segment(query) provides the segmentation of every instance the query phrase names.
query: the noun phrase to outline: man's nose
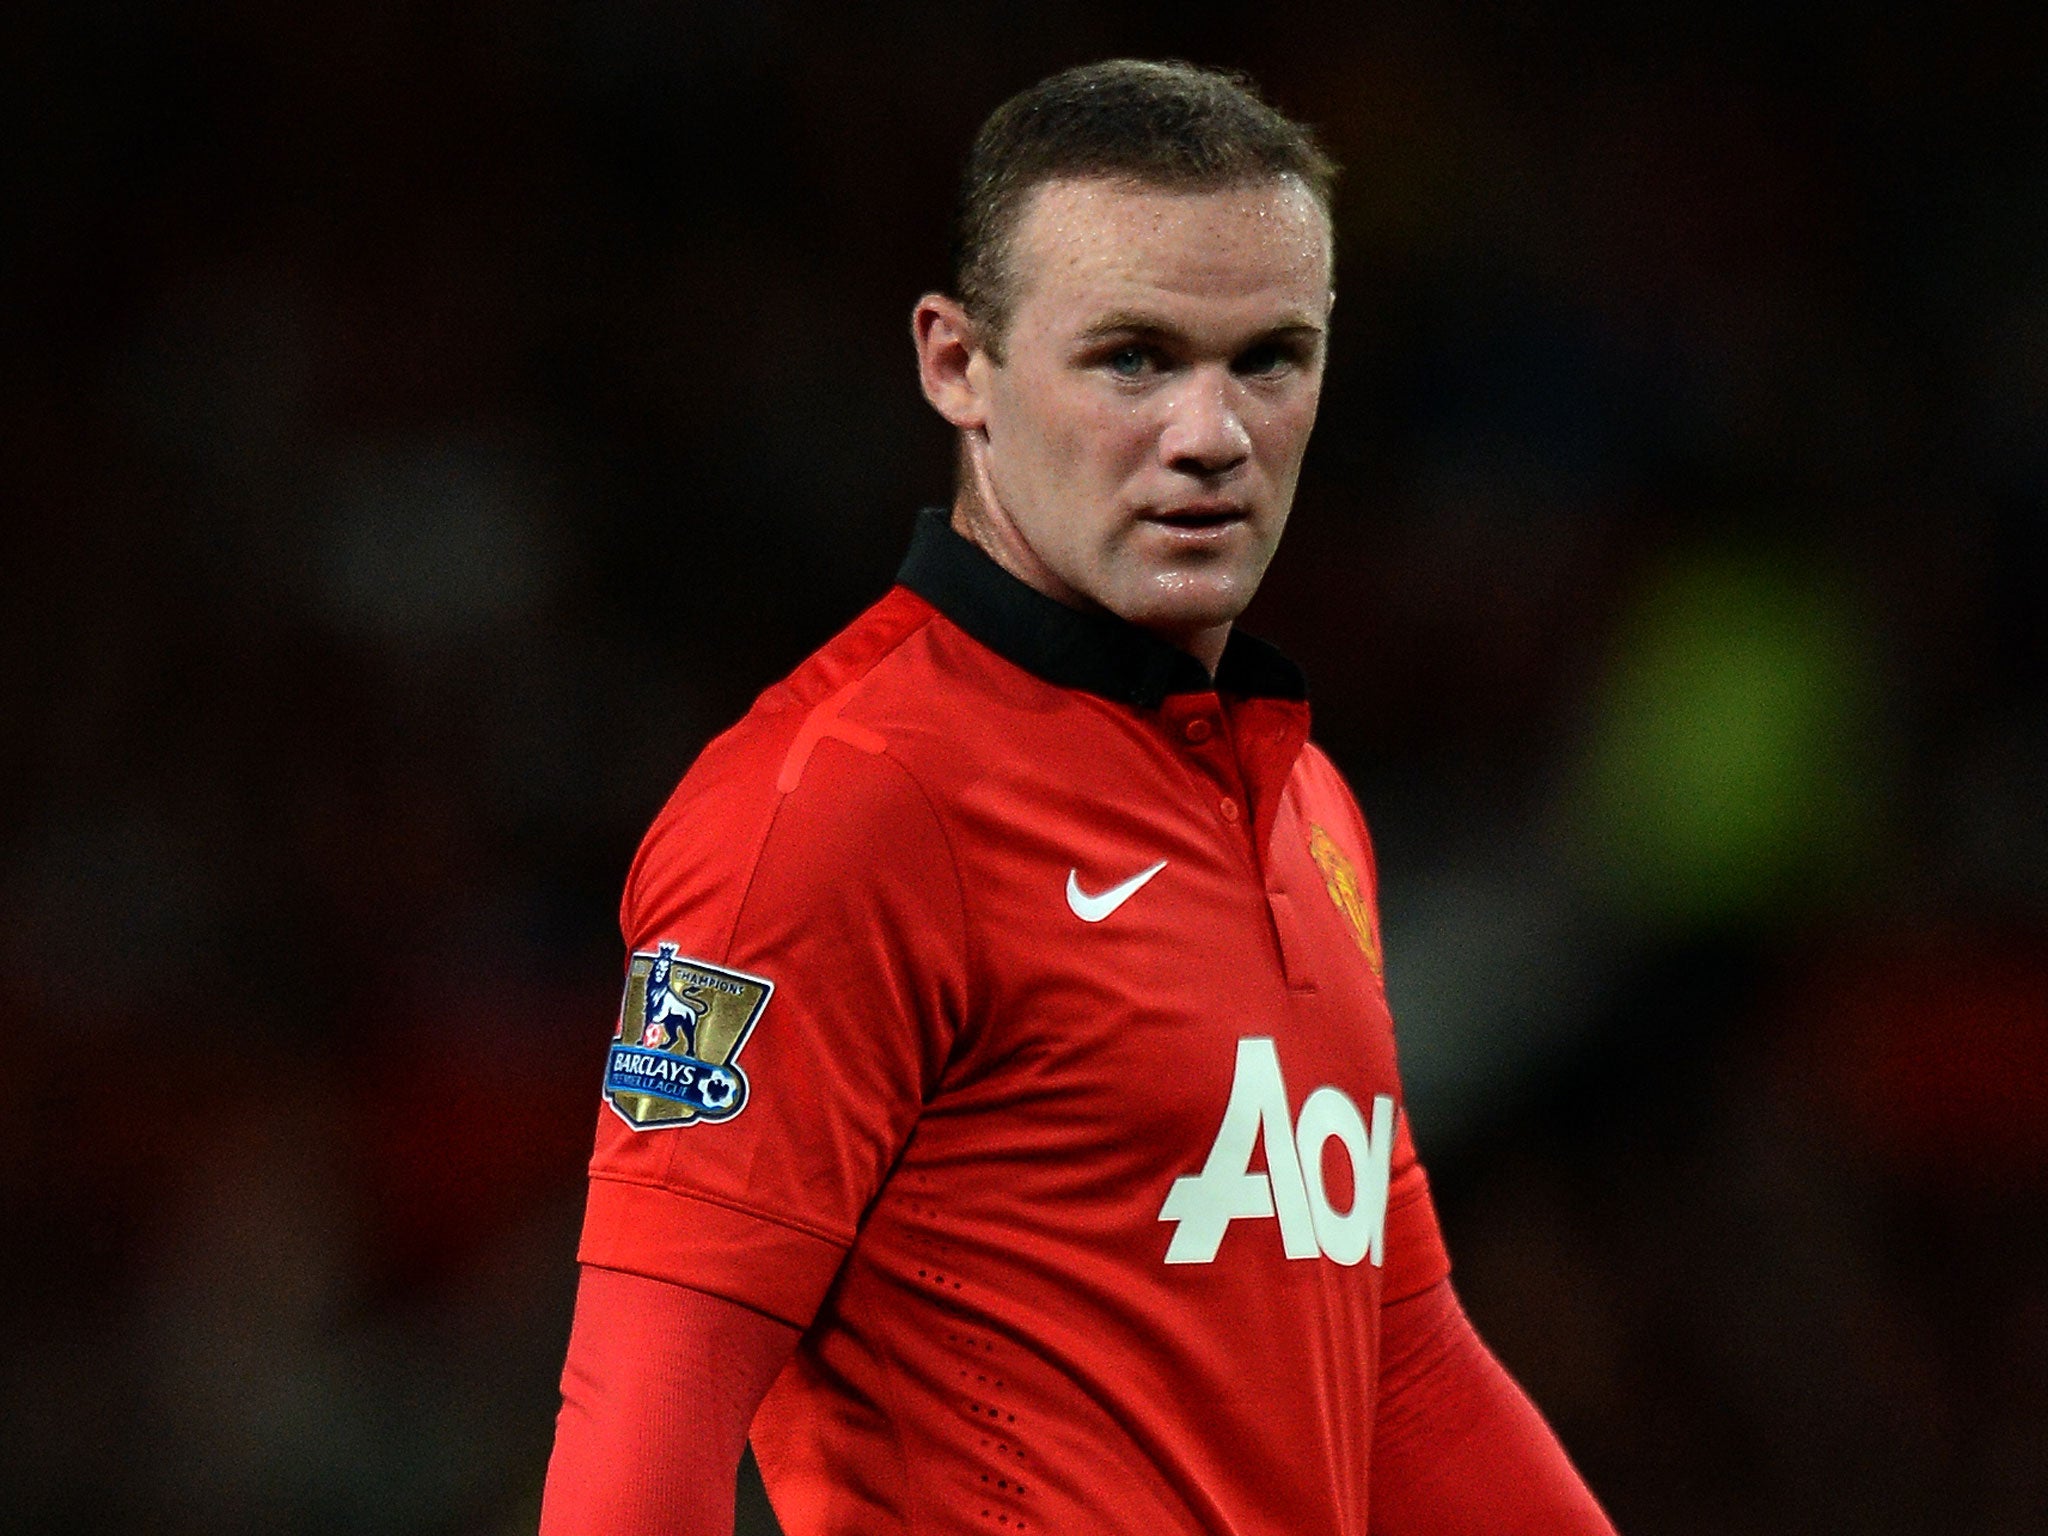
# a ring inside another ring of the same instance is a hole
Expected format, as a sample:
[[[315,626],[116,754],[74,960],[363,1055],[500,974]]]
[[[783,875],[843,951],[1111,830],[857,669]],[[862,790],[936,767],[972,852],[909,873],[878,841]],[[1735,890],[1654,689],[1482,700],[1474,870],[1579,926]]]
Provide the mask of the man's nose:
[[[1208,478],[1225,473],[1243,463],[1251,451],[1251,437],[1240,413],[1235,384],[1227,369],[1195,369],[1168,402],[1167,418],[1160,439],[1161,456],[1167,467]]]

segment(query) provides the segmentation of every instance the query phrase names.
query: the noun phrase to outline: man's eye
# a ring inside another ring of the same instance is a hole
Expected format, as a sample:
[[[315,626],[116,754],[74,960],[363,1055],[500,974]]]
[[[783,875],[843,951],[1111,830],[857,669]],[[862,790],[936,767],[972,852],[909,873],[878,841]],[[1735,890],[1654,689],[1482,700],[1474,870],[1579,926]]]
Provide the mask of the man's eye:
[[[1254,377],[1269,375],[1278,371],[1292,359],[1286,349],[1276,344],[1266,344],[1254,347],[1239,355],[1233,365],[1233,370],[1241,376]]]
[[[1142,348],[1126,347],[1109,354],[1104,362],[1111,373],[1123,378],[1141,378],[1147,370],[1151,360],[1147,352]]]

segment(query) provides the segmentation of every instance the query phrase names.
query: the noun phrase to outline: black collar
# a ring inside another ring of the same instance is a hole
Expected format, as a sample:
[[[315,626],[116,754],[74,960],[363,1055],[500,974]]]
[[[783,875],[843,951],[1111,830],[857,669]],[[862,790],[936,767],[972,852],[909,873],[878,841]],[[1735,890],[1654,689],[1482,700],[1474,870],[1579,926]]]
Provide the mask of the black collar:
[[[954,531],[944,510],[922,511],[897,581],[930,603],[971,637],[1046,681],[1147,709],[1158,709],[1169,694],[1215,690],[1237,696],[1306,699],[1304,674],[1275,648],[1233,628],[1213,682],[1194,657],[1110,613],[1070,609],[1005,571],[977,546]]]

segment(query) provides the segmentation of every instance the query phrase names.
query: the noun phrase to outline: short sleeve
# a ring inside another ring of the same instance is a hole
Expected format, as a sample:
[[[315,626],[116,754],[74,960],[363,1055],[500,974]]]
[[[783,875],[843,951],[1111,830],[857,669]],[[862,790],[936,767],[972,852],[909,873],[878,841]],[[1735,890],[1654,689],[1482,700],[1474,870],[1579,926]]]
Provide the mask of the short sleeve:
[[[722,1120],[709,1111],[653,1127],[636,1126],[614,1101],[601,1116],[580,1259],[721,1295],[801,1327],[808,1324],[944,1067],[966,1006],[965,926],[958,877],[942,827],[918,784],[885,750],[834,739],[818,742],[794,787],[713,784],[693,794],[689,780],[648,837],[621,918],[633,965],[644,969],[668,950],[714,988],[722,976],[772,989],[730,1060],[718,1092],[741,1108]],[[620,1039],[629,1043],[639,1022],[630,980]]]

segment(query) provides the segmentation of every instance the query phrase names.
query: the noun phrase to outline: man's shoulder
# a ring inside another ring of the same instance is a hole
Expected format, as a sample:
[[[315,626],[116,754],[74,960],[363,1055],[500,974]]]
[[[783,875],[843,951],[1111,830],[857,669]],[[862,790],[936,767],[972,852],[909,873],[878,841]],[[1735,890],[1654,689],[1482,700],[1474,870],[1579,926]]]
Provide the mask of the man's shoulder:
[[[1309,794],[1338,798],[1347,803],[1355,803],[1349,784],[1326,751],[1312,739],[1304,743],[1294,768],[1294,779]]]
[[[900,585],[757,699],[747,715],[707,746],[678,789],[682,797],[720,785],[747,793],[789,795],[803,785],[822,742],[835,741],[886,755],[915,777],[947,776],[966,761],[1005,755],[1008,734],[1018,712],[1037,719],[1072,704],[1075,692],[1045,681],[972,636],[925,598]]]
[[[1293,786],[1301,815],[1310,822],[1313,847],[1315,829],[1320,828],[1325,834],[1336,833],[1353,844],[1376,888],[1377,875],[1376,852],[1367,822],[1353,789],[1325,750],[1312,740],[1304,745],[1293,770]]]
[[[931,745],[942,745],[984,705],[1000,702],[1014,687],[1010,666],[961,632],[923,597],[899,585],[758,697],[745,715],[707,744],[679,784],[670,806],[716,791],[785,796],[800,788],[822,741],[837,741],[878,751],[878,737],[900,760],[915,760]]]
[[[640,847],[628,883],[628,908],[675,884],[743,883],[769,839],[804,844],[823,873],[838,852],[929,835],[938,765],[977,733],[962,727],[981,702],[1000,697],[1001,679],[991,675],[998,662],[942,620],[927,601],[898,586],[757,699],[746,715],[706,745],[653,821]]]
[[[762,692],[743,716],[709,740],[688,767],[653,823],[652,833],[711,804],[732,810],[741,802],[772,800],[792,790],[823,737],[849,738],[859,734],[840,718],[854,699],[868,691],[875,680],[932,619],[935,610],[915,595],[897,586],[788,674]]]

